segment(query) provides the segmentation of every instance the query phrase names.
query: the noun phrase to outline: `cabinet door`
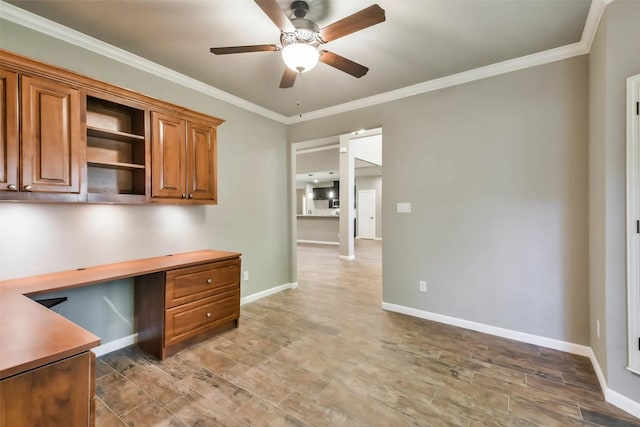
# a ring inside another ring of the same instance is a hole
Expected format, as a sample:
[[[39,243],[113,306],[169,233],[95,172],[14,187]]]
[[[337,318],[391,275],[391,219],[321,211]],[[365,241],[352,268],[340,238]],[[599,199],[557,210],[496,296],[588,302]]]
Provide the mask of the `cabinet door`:
[[[95,375],[94,355],[90,352],[86,352],[79,355],[68,358],[0,381],[0,427],[19,427],[48,426],[52,427],[87,426],[94,425],[91,408],[94,392],[92,388]]]
[[[84,141],[81,130],[82,128],[79,91],[63,84],[51,80],[26,76],[22,76],[21,97],[22,101],[21,112],[22,135],[21,190],[30,191],[77,193],[80,191],[80,177],[81,163],[84,159]]]
[[[17,73],[0,69],[0,191],[16,191],[18,188],[18,138],[18,81]]]
[[[186,198],[185,177],[185,164],[186,160],[185,145],[185,122],[177,117],[161,113],[151,112],[152,122],[152,197],[171,198]]]
[[[188,121],[187,126],[187,191],[189,199],[208,200],[216,200],[216,130],[207,124]]]

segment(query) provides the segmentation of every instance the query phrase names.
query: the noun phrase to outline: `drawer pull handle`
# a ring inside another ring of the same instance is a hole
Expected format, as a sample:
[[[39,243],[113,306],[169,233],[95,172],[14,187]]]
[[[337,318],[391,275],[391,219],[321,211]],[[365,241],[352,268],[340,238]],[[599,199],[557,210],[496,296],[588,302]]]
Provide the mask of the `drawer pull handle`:
[[[206,314],[207,318],[210,318],[211,317],[211,313],[209,312],[207,313]]]
[[[212,279],[210,278],[207,279],[207,284],[212,284]]]

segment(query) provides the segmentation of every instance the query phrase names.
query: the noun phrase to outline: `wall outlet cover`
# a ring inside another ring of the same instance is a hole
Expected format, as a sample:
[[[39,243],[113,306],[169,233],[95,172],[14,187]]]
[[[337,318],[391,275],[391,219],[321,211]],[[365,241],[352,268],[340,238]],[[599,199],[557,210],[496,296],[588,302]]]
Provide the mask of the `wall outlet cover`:
[[[409,202],[398,202],[397,205],[396,210],[397,208],[397,213],[410,213],[411,211],[411,203]]]

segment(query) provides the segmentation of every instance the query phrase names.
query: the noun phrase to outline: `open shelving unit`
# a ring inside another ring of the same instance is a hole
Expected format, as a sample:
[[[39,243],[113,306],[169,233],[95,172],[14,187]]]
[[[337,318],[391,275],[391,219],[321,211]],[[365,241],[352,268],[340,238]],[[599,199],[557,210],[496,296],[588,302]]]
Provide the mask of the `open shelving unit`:
[[[90,95],[88,95],[86,112],[87,146],[86,156],[87,164],[87,181],[89,201],[145,202],[146,198],[146,184],[148,141],[145,123],[145,109]]]

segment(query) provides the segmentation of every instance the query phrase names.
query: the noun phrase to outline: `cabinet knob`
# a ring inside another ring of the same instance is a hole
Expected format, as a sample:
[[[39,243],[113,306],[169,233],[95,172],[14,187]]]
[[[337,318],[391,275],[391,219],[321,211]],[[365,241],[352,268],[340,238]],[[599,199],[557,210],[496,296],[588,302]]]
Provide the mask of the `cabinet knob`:
[[[14,184],[9,184],[7,187],[8,190],[11,191],[17,191],[17,186]]]
[[[183,199],[187,198],[187,195],[186,194],[182,194],[181,196]]]
[[[26,185],[22,188],[26,191],[30,191],[32,190],[32,186],[30,185]]]
[[[210,278],[207,279],[207,284],[212,284],[212,279]]]
[[[189,199],[192,199],[193,197],[192,193],[191,195],[190,193],[188,196]]]
[[[211,313],[209,312],[207,313],[206,314],[207,318],[210,318],[211,317]]]

